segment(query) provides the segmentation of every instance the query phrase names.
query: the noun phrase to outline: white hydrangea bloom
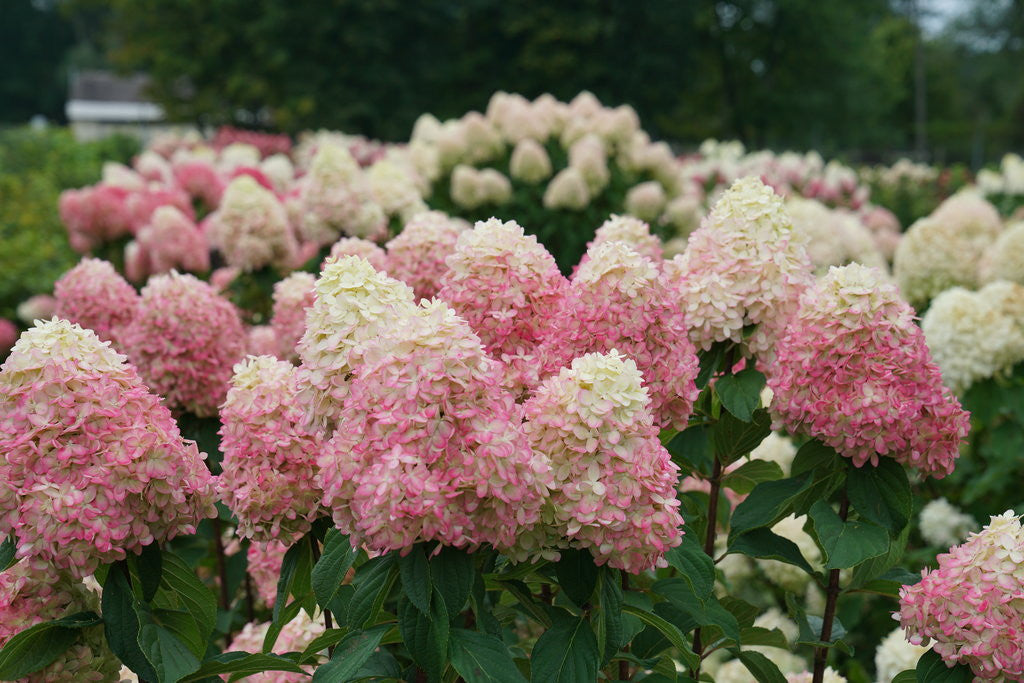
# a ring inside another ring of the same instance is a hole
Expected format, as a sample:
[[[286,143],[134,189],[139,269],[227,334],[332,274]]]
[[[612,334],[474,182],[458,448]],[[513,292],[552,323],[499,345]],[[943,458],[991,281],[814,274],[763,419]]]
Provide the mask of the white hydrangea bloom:
[[[552,166],[550,158],[544,147],[534,139],[526,138],[517,143],[510,158],[509,167],[510,175],[514,178],[530,184],[536,184],[550,177],[552,170]]]
[[[986,283],[1000,280],[1004,280],[1024,284],[1024,222],[1017,222],[1007,227],[986,250],[979,265],[979,277],[981,281]]]
[[[823,565],[820,550],[814,540],[803,528],[807,517],[791,515],[772,526],[772,531],[796,544],[802,555],[812,567],[819,568]],[[768,579],[786,591],[797,593],[805,589],[810,580],[810,576],[800,568],[790,564],[775,560],[763,559],[756,559],[757,563]]]
[[[978,530],[978,524],[974,518],[950,503],[944,497],[929,502],[922,508],[919,518],[919,526],[921,535],[930,545],[940,548],[948,548],[963,542],[969,534]]]
[[[931,648],[924,646],[914,645],[907,641],[902,627],[897,627],[884,638],[877,648],[874,659],[876,670],[876,683],[889,683],[902,671],[915,669],[918,661],[922,655]]]
[[[550,181],[543,197],[543,204],[546,209],[559,209],[580,210],[586,207],[590,201],[590,192],[583,176],[576,168],[570,166],[561,171]]]
[[[778,464],[784,475],[788,477],[791,470],[791,466],[797,450],[791,439],[777,432],[771,432],[750,454],[751,459],[764,460]]]

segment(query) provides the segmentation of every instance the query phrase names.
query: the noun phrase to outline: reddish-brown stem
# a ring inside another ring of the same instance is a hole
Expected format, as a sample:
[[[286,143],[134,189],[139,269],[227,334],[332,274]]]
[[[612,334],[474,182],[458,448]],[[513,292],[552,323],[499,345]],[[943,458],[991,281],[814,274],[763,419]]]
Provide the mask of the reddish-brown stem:
[[[819,640],[826,643],[831,641],[833,625],[840,590],[839,585],[840,569],[832,569],[829,574],[829,580],[826,592],[826,602],[822,622],[822,628]],[[814,665],[812,683],[822,683],[828,660],[829,648],[823,646],[816,648],[814,656]],[[839,516],[844,522],[848,519],[849,507],[849,501],[844,489],[841,498]]]

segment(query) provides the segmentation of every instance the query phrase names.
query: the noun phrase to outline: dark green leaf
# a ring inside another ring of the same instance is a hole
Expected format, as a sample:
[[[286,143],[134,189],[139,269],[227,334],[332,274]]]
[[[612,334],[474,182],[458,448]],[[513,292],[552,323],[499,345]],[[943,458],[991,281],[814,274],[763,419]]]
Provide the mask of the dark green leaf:
[[[675,647],[683,658],[687,666],[694,667],[698,660],[697,656],[693,651],[683,632],[673,624],[665,619],[642,608],[637,606],[626,604],[623,608],[623,613],[633,616],[649,627],[654,629],[667,639],[668,643]]]
[[[903,555],[910,532],[909,524],[895,539],[891,538],[887,552],[863,562],[854,568],[853,576],[849,588],[857,588],[863,586],[869,582],[884,575],[898,563],[902,560]]]
[[[466,604],[473,586],[476,575],[474,557],[462,550],[445,545],[439,553],[430,559],[430,566],[431,576],[435,590],[444,600],[447,613],[452,619],[461,611]]]
[[[104,616],[104,629],[107,642],[112,652],[126,665],[142,679],[149,681],[157,681],[157,674],[143,652],[139,644],[140,622],[134,607],[135,601],[126,576],[127,565],[125,560],[112,566],[104,586],[101,601],[102,612]]]
[[[162,577],[162,554],[158,544],[154,542],[142,548],[142,553],[131,558],[135,564],[140,581],[144,601],[148,602],[152,601],[160,585]]]
[[[741,643],[744,647],[751,646],[762,646],[773,647],[785,650],[791,649],[786,637],[779,629],[768,629],[752,626],[741,629]]]
[[[285,607],[279,614],[279,618],[272,621],[265,635],[262,649],[264,653],[271,653],[280,634],[284,627],[296,617],[302,608],[301,602],[296,600]]]
[[[744,501],[736,507],[731,520],[730,539],[735,539],[746,532],[756,529],[770,527],[791,513],[794,501],[799,495],[810,488],[813,482],[812,473],[806,472],[799,475],[775,481],[764,482],[756,486]]]
[[[572,615],[563,610],[552,610],[552,626],[541,635],[534,646],[531,657],[531,682],[536,683],[577,683],[597,680],[598,648],[596,638],[586,620]]]
[[[805,472],[819,470],[837,469],[840,465],[840,457],[834,449],[816,440],[811,440],[799,448],[791,466],[791,476],[795,477]]]
[[[431,601],[431,613],[422,613],[410,600],[400,599],[398,605],[399,628],[404,642],[414,662],[429,675],[431,680],[439,680],[446,666],[449,636],[449,618],[442,598],[436,595]]]
[[[773,462],[762,460],[750,460],[728,474],[722,480],[723,485],[741,495],[749,494],[757,484],[766,481],[771,481],[782,479],[784,475],[778,464]]]
[[[915,670],[905,670],[896,675],[893,679],[891,683],[917,683],[917,674]]]
[[[706,351],[702,351],[698,354],[699,362],[699,370],[696,379],[696,385],[699,389],[703,389],[708,384],[710,380],[718,371],[724,360],[726,352],[732,344],[732,342],[715,342],[710,349]]]
[[[621,573],[606,566],[601,568],[598,580],[598,588],[599,608],[594,621],[601,662],[603,667],[625,642],[622,609],[623,594],[620,584]]]
[[[357,569],[355,577],[355,591],[349,603],[347,618],[349,627],[359,629],[370,625],[370,621],[376,614],[383,602],[394,579],[393,573],[395,554],[387,554],[370,560]]]
[[[197,670],[200,665],[200,661],[183,642],[167,629],[153,623],[143,623],[140,629],[138,638],[141,649],[156,671],[157,679],[160,683],[178,681]]]
[[[912,513],[913,504],[910,484],[903,466],[891,458],[880,458],[878,466],[851,467],[847,477],[847,491],[852,508],[863,518],[889,530],[891,534],[897,534],[906,526]]]
[[[80,629],[97,625],[102,622],[94,612],[81,612],[64,618],[37,624],[13,636],[0,650],[0,680],[19,680],[50,665],[54,661],[78,640]]]
[[[319,653],[327,649],[336,645],[348,635],[351,631],[346,628],[333,628],[326,630],[311,641],[304,649],[299,658],[299,663],[311,663],[317,660]]]
[[[597,583],[598,569],[589,550],[569,549],[561,552],[561,558],[555,566],[556,575],[560,586],[574,603],[581,607],[589,603]]]
[[[196,575],[194,571],[179,557],[175,553],[165,552],[162,556],[162,576],[164,585],[181,601],[181,605],[186,609],[195,621],[199,634],[199,639],[205,643],[210,637],[216,624],[217,602],[215,595]]]
[[[288,603],[288,596],[293,594],[296,598],[303,599],[312,589],[311,579],[312,569],[312,559],[311,540],[308,534],[290,547],[286,553],[282,562],[281,574],[277,586],[277,594],[273,611],[273,620],[278,621],[281,611]]]
[[[757,617],[760,612],[759,608],[750,603],[732,596],[727,595],[719,598],[719,604],[734,616],[741,630],[752,626]]]
[[[0,572],[4,571],[15,563],[16,545],[15,538],[13,535],[6,538],[0,545]]]
[[[203,662],[199,669],[182,679],[180,683],[191,683],[222,674],[253,674],[268,671],[279,671],[295,673],[303,673],[302,668],[293,661],[287,658],[271,654],[253,654],[242,652],[227,652],[210,658]]]
[[[324,609],[328,609],[336,599],[342,586],[342,582],[357,557],[357,551],[353,549],[348,537],[341,533],[336,529],[332,528],[327,531],[321,556],[313,568],[311,576],[312,587],[318,604]]]
[[[427,550],[425,544],[417,544],[403,557],[399,557],[398,561],[399,574],[403,592],[414,605],[423,613],[430,613],[430,602],[433,591],[430,569],[426,554]]]
[[[917,664],[916,673],[918,683],[969,683],[974,679],[971,669],[967,666],[959,664],[949,669],[946,664],[934,650],[929,650],[922,655]]]
[[[525,679],[517,668],[504,643],[496,637],[473,631],[462,629],[454,629],[451,633],[451,663],[458,674],[468,683],[525,683]]]
[[[715,454],[723,464],[727,465],[748,454],[761,443],[771,431],[771,419],[766,410],[758,408],[753,414],[750,421],[743,421],[727,412],[722,413],[718,421],[712,428],[712,440]]]
[[[667,448],[674,462],[685,470],[700,472],[710,476],[714,454],[711,442],[711,425],[694,425],[678,433],[669,441]]]
[[[689,581],[695,594],[702,599],[710,596],[713,590],[715,577],[714,562],[689,535],[685,535],[681,544],[665,553],[665,557],[669,565],[677,569],[685,580]]]
[[[379,625],[368,629],[350,632],[336,647],[333,656],[329,662],[320,666],[316,670],[312,679],[314,683],[346,683],[354,678],[379,645],[383,636],[389,629],[390,625]]]
[[[723,406],[734,416],[744,422],[750,422],[754,411],[760,404],[760,394],[766,383],[766,377],[754,368],[746,368],[735,374],[722,376],[715,384],[715,390]]]
[[[819,542],[825,554],[826,569],[840,569],[853,567],[868,559],[885,554],[889,548],[889,537],[884,528],[866,522],[854,521],[843,521],[827,502],[819,501],[810,507],[809,513]]]
[[[796,544],[766,528],[757,528],[732,539],[727,552],[740,554],[755,558],[776,560],[797,566],[811,575],[815,572],[806,560]]]
[[[739,652],[739,659],[754,677],[758,683],[785,683],[786,678],[775,664],[767,657],[759,652],[747,650],[743,650]]]
[[[658,581],[651,587],[654,592],[666,598],[669,604],[687,616],[700,626],[716,626],[722,629],[724,635],[738,644],[740,637],[739,624],[735,616],[723,607],[713,595],[702,598],[695,594],[690,583],[684,579],[673,578]]]

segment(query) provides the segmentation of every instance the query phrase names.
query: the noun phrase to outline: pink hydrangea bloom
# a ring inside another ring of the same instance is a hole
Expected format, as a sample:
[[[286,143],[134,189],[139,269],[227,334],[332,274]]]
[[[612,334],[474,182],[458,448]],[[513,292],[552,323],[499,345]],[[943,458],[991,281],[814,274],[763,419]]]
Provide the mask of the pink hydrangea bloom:
[[[525,404],[525,428],[534,451],[544,455],[550,462],[555,479],[545,512],[556,532],[577,546],[591,550],[596,562],[636,573],[666,564],[664,553],[681,542],[683,520],[678,511],[679,504],[675,494],[680,472],[659,440],[642,376],[634,362],[613,350],[607,354],[590,353],[573,361],[572,366],[545,380]]]
[[[219,208],[211,218],[209,229],[211,242],[216,245],[228,264],[244,271],[255,270],[266,266],[288,268],[293,265],[298,248],[298,244],[290,226],[284,207],[270,190],[262,187],[250,177],[243,175],[232,181],[224,194]]]
[[[101,340],[111,342],[119,349],[119,338],[125,328],[135,316],[140,299],[134,288],[118,274],[109,262],[92,258],[86,258],[66,273],[55,283],[54,290],[56,301],[55,315],[93,330]]]
[[[505,222],[493,218],[459,234],[455,250],[447,259],[448,271],[443,275],[438,295],[464,317],[482,341],[487,352],[508,366],[506,384],[518,392],[538,384],[540,367],[538,344],[551,333],[556,318],[560,315],[568,282],[560,273],[553,258],[534,236],[525,234],[523,228],[514,221]]]
[[[159,274],[175,269],[203,273],[210,269],[210,256],[207,241],[194,222],[174,206],[160,206],[152,214],[149,222],[139,230],[136,240],[140,248],[146,255],[149,274]]]
[[[279,541],[253,542],[249,545],[247,553],[248,572],[252,580],[257,597],[262,600],[268,608],[273,608],[276,601],[277,583],[280,576],[284,558],[289,546]]]
[[[306,377],[303,403],[310,407],[309,419],[329,434],[339,416],[348,390],[350,376],[358,369],[363,344],[374,339],[401,319],[415,313],[412,288],[374,269],[364,258],[345,256],[338,260],[329,259],[315,285],[315,301],[307,310],[305,330],[297,348]]]
[[[103,184],[99,184],[95,186],[63,191],[60,196],[59,209],[61,219],[67,227],[72,248],[81,253],[86,253],[103,243],[130,234],[132,230],[132,219],[125,202],[130,192],[126,188]]]
[[[154,211],[158,208],[165,205],[174,206],[190,220],[195,220],[194,210],[189,195],[179,188],[170,186],[152,186],[145,189],[130,193],[125,201],[125,206],[130,218],[131,231],[134,235],[144,226],[150,222]]]
[[[30,297],[17,306],[17,316],[23,322],[30,324],[36,320],[52,318],[55,314],[57,303],[56,299],[52,296],[47,294],[37,294]]]
[[[447,270],[446,259],[454,251],[458,236],[469,226],[464,220],[447,217],[443,212],[431,211],[418,214],[406,223],[401,233],[387,243],[387,254],[386,271],[392,276],[405,282],[413,288],[417,299],[431,298],[437,294],[442,276]]]
[[[486,355],[477,337],[454,311],[435,299],[394,323],[364,349],[362,361],[355,369],[338,428],[318,459],[325,506],[331,509],[336,524],[356,542],[375,552],[405,549],[419,541],[438,541],[446,545],[473,549],[486,542],[517,559],[540,548],[523,549],[519,536],[538,522],[550,475],[546,464],[532,452],[521,428],[521,412],[511,393],[500,388],[501,366]]]
[[[264,355],[269,356],[278,357],[279,345],[276,333],[272,326],[268,325],[254,325],[246,329],[246,354],[254,356],[259,356]]]
[[[89,591],[82,582],[51,568],[33,566],[23,560],[0,574],[0,647],[4,646],[13,636],[37,624],[84,611],[98,611],[99,606],[97,596]],[[79,681],[105,682],[117,679],[121,664],[106,644],[102,624],[80,630],[78,640],[52,663],[41,670],[19,680],[29,683],[73,683]]]
[[[143,546],[193,532],[200,519],[215,515],[213,481],[194,442],[182,440],[177,425],[158,397],[148,391],[132,366],[93,333],[67,321],[57,319],[39,323],[23,335],[0,370],[0,513],[0,535],[15,534],[18,540],[17,554],[67,569],[80,578],[94,572],[98,564],[124,559],[126,552],[139,552]]]
[[[208,285],[192,276],[173,273],[153,277],[142,291],[135,317],[124,330],[122,342],[128,356],[148,385],[167,400],[167,405],[173,410],[184,410],[201,417],[215,415],[227,392],[233,366],[245,353],[246,335],[236,308]]]
[[[925,569],[920,583],[900,588],[900,612],[896,616],[912,644],[919,645],[934,641],[933,649],[950,666],[959,663],[969,665],[978,680],[1024,680],[1024,607],[1020,604],[1024,590],[1024,534],[1019,517],[1009,511],[1002,515],[992,517],[989,525],[980,532],[970,535],[966,542],[937,557],[938,569]]]
[[[172,170],[176,183],[193,198],[201,200],[209,210],[215,210],[219,205],[226,186],[226,182],[214,166],[205,160],[192,158],[173,163]]]
[[[546,372],[556,372],[576,358],[590,352],[607,352],[615,349],[637,363],[651,398],[650,410],[659,426],[684,429],[699,392],[695,384],[699,363],[674,291],[649,259],[639,254],[624,242],[602,241],[591,247],[572,280],[563,306],[555,320],[552,331],[543,348]]]
[[[298,358],[296,347],[303,336],[306,326],[306,311],[314,303],[316,278],[312,273],[298,271],[275,283],[273,290],[273,309],[270,323],[275,333],[278,345],[275,355],[283,359],[294,360]]]
[[[307,175],[303,179],[300,202],[301,206],[301,232],[304,239],[321,244],[330,244],[345,234],[361,237],[372,237],[376,232],[380,221],[369,216],[367,204],[370,192],[369,186],[358,164],[346,148],[333,142],[325,142],[318,147]],[[381,212],[380,219],[385,218]]]
[[[11,321],[5,318],[0,318],[0,354],[5,354],[13,347],[17,340],[19,335],[17,326]]]
[[[387,273],[386,252],[380,246],[368,240],[354,237],[346,237],[340,239],[332,245],[329,256],[337,259],[343,256],[357,256],[366,260],[377,270]]]
[[[679,288],[686,320],[691,329],[691,338],[699,349],[709,350],[714,342],[729,340],[742,345],[745,352],[759,356],[760,361],[770,362],[773,345],[798,303],[800,294],[812,280],[811,265],[804,246],[795,237],[792,224],[785,212],[782,199],[755,177],[737,180],[724,194],[700,227],[690,235],[686,251],[667,264],[666,271]],[[743,330],[755,324],[756,328],[748,336]]]
[[[931,359],[923,333],[914,322],[914,312],[880,271],[856,264],[833,268],[801,297],[799,308],[777,347],[777,361],[770,366],[768,384],[774,395],[771,407],[777,426],[820,439],[854,461],[856,466],[877,465],[879,456],[887,456],[939,479],[952,471],[960,442],[969,429],[969,417],[950,390],[942,384],[940,370]]]
[[[239,276],[241,272],[239,268],[225,266],[218,268],[211,273],[209,283],[218,293],[224,293],[230,286]]]
[[[308,532],[319,511],[320,493],[312,483],[316,474],[317,438],[302,427],[306,412],[299,404],[298,370],[291,364],[269,356],[251,356],[235,366],[232,386],[221,409],[221,449],[224,454],[223,471],[217,485],[222,500],[239,520],[237,532],[239,536],[262,541],[280,539],[290,544]]]
[[[272,651],[276,654],[284,654],[290,652],[301,652],[324,632],[324,623],[322,618],[313,619],[305,611],[301,611],[281,629]],[[260,623],[251,622],[245,625],[242,630],[233,638],[228,650],[258,653],[263,652],[263,643],[270,626],[270,622]],[[246,676],[244,680],[256,683],[308,683],[310,675],[278,671],[269,671]],[[314,664],[303,667],[311,674],[315,669]],[[225,674],[224,679],[229,679]]]
[[[663,256],[661,240],[655,235],[651,234],[649,224],[641,219],[626,215],[617,215],[613,214],[596,230],[594,238],[588,245],[588,252],[597,245],[612,241],[626,242],[636,252],[652,261],[656,266],[660,266]]]

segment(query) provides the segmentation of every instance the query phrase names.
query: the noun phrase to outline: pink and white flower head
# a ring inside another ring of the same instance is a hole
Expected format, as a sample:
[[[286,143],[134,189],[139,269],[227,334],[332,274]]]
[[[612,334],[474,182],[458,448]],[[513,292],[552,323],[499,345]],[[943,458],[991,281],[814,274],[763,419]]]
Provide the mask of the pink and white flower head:
[[[798,305],[800,293],[812,281],[810,262],[803,244],[795,238],[792,225],[785,212],[782,199],[756,177],[739,179],[722,196],[700,228],[690,235],[686,251],[672,260],[666,269],[678,287],[692,340],[699,349],[708,350],[716,342],[730,340],[742,346],[745,353],[756,355],[764,362],[770,362],[773,345]],[[749,336],[744,331],[751,326],[757,326]]]
[[[373,552],[407,549],[416,542],[431,541],[471,549],[487,542],[510,556],[523,559],[541,550],[535,543],[523,548],[519,538],[539,521],[549,473],[545,463],[530,448],[521,428],[521,411],[511,393],[501,387],[502,367],[485,353],[476,334],[442,301],[433,299],[392,324],[364,348],[362,362],[355,368],[340,423],[318,460],[325,502],[339,527]]]
[[[579,211],[587,207],[590,202],[591,195],[585,179],[578,169],[570,166],[558,172],[548,184],[542,199],[543,206],[548,209],[561,209],[573,211]]]
[[[590,352],[606,353],[616,349],[636,364],[642,374],[650,399],[650,410],[657,426],[681,429],[685,427],[699,392],[695,384],[699,363],[674,291],[649,258],[640,255],[624,242],[604,241],[591,247],[572,280],[559,315],[554,321],[552,330],[543,347],[545,372],[556,372],[576,358]]]
[[[888,456],[938,479],[952,472],[960,443],[969,428],[969,416],[942,381],[940,370],[931,359],[922,330],[914,323],[914,312],[880,271],[856,264],[833,268],[802,296],[798,310],[776,348],[777,358],[769,369],[768,386],[775,395],[771,405],[776,427],[817,438],[853,460],[856,466],[877,465],[880,456]]]
[[[132,234],[137,234],[140,229],[151,221],[152,215],[159,207],[167,205],[175,207],[185,214],[189,220],[194,220],[195,216],[190,196],[181,189],[171,186],[152,186],[145,189],[129,194],[125,201],[125,207],[129,215],[131,230]]]
[[[246,329],[246,355],[259,356],[263,355],[275,357],[279,357],[279,344],[277,336],[272,326],[268,325],[254,325]]]
[[[161,184],[168,184],[172,181],[173,175],[170,165],[166,159],[160,155],[150,150],[144,151],[133,160],[133,165],[136,172],[146,181]]]
[[[244,271],[251,271],[265,267],[288,268],[292,266],[298,249],[298,244],[290,226],[285,209],[272,192],[262,187],[250,176],[243,175],[232,181],[223,196],[220,207],[211,219],[211,240],[224,256],[227,263]]]
[[[934,643],[932,648],[950,667],[957,663],[968,665],[978,680],[1021,680],[1024,676],[1024,620],[1024,534],[1019,517],[1009,511],[1000,516],[993,516],[989,524],[980,532],[970,535],[965,543],[937,556],[938,568],[923,571],[921,582],[901,588],[898,618],[911,643],[918,645]]]
[[[587,246],[588,251],[600,244],[607,242],[616,241],[626,243],[638,254],[651,260],[655,265],[660,266],[662,259],[662,247],[660,239],[650,233],[650,226],[647,222],[629,215],[619,215],[613,214],[596,230],[594,238]]]
[[[902,236],[902,229],[898,218],[889,210],[883,207],[871,206],[863,208],[859,219],[871,233],[874,239],[877,248],[884,255],[887,260],[891,261]]]
[[[492,217],[491,220],[477,222],[474,228],[459,235],[454,252],[447,259],[448,270],[442,278],[438,295],[464,317],[483,343],[488,353],[508,366],[507,384],[516,391],[536,385],[539,380],[538,344],[550,333],[556,317],[561,315],[560,308],[568,283],[560,273],[554,259],[534,236],[525,234],[523,228],[514,221],[504,222]]]
[[[401,233],[386,244],[387,251],[385,271],[413,288],[416,299],[431,298],[437,294],[442,276],[447,270],[446,258],[453,252],[460,233],[469,228],[468,223],[460,219],[452,218],[441,212],[433,211],[418,214],[407,223]]]
[[[537,184],[551,176],[552,172],[552,164],[549,156],[542,144],[535,139],[525,138],[516,143],[509,162],[509,170],[511,177],[529,184]]]
[[[407,285],[375,269],[364,259],[354,256],[346,256],[336,260],[329,259],[315,285],[315,301],[307,309],[305,330],[297,348],[306,377],[307,387],[303,402],[310,408],[309,419],[320,428],[327,428],[329,434],[340,415],[343,403],[348,393],[350,376],[358,369],[362,345],[414,312],[413,292]]]
[[[0,354],[6,354],[15,344],[18,338],[18,329],[14,322],[5,318],[0,318]]]
[[[332,141],[325,140],[319,146],[308,173],[303,179],[301,202],[302,215],[301,232],[304,239],[321,244],[330,244],[344,234],[356,234],[352,229],[360,220],[364,197],[368,192],[360,167],[347,148]]]
[[[4,646],[15,634],[41,623],[85,611],[98,612],[99,600],[82,582],[49,567],[37,567],[23,561],[0,573],[0,647]],[[117,679],[121,664],[106,644],[101,624],[79,630],[78,640],[46,667],[20,680],[30,683],[69,683],[80,681],[100,683]]]
[[[638,217],[646,221],[653,221],[659,218],[667,202],[666,191],[660,182],[652,180],[637,184],[628,191],[625,198],[625,209],[628,214]]]
[[[267,607],[271,608],[275,605],[278,579],[281,574],[284,556],[287,552],[289,546],[279,541],[253,542],[249,545],[247,553],[247,570],[253,581],[254,587],[257,595]]]
[[[344,237],[333,244],[328,258],[338,259],[344,256],[357,256],[367,260],[376,270],[387,272],[386,264],[387,254],[380,246],[366,239],[351,237]],[[326,260],[323,265],[326,265]]]
[[[173,273],[153,277],[142,291],[136,315],[124,331],[122,342],[128,356],[150,388],[165,398],[169,409],[186,411],[202,417],[215,415],[227,392],[233,366],[245,353],[246,335],[236,308],[228,301],[216,294],[212,287],[190,275]]]
[[[62,222],[67,226],[71,247],[80,253],[86,253],[104,243],[132,233],[132,219],[125,202],[130,192],[124,188],[103,184],[99,184],[91,187],[67,190],[61,193],[59,201],[59,211]]]
[[[273,306],[270,324],[275,333],[279,349],[273,354],[285,360],[297,360],[298,356],[296,347],[305,332],[306,318],[306,311],[314,303],[316,278],[312,273],[297,271],[274,284],[273,293]]]
[[[17,556],[64,569],[80,578],[92,574],[99,564],[117,561],[151,543],[161,543],[180,534],[194,533],[197,522],[215,514],[212,480],[194,441],[183,441],[172,415],[146,387],[132,366],[91,331],[60,319],[42,322],[23,334],[0,370],[0,508],[0,534],[17,536]]]
[[[272,653],[283,654],[290,652],[302,652],[318,637],[324,633],[324,621],[317,610],[315,619],[301,609],[294,618],[283,626],[276,640]],[[263,652],[263,644],[271,624],[267,622],[262,623],[250,622],[232,639],[228,650],[246,652],[256,654]],[[268,671],[246,676],[246,680],[255,683],[306,683],[315,669],[316,665],[304,665],[305,674],[275,671]],[[226,674],[223,678],[227,680]]]
[[[680,472],[659,440],[643,378],[635,363],[614,350],[606,354],[590,353],[574,360],[571,366],[544,381],[525,404],[525,428],[533,450],[549,459],[555,479],[545,513],[555,532],[578,547],[589,549],[597,562],[635,573],[665,565],[664,553],[681,542],[683,523],[676,494]]]
[[[188,158],[174,162],[172,166],[174,178],[178,186],[186,192],[193,198],[202,201],[208,209],[213,210],[219,206],[224,191],[226,187],[226,182],[224,178],[212,163],[204,159],[198,158]]]
[[[86,258],[66,273],[55,283],[54,290],[56,302],[55,315],[93,330],[101,340],[111,342],[119,349],[119,338],[125,328],[135,316],[140,299],[134,288],[118,274],[109,262],[93,258]]]
[[[38,294],[30,297],[18,305],[16,313],[18,318],[26,324],[30,324],[36,320],[52,318],[55,314],[57,303],[56,299],[52,296],[47,294]]]
[[[268,356],[250,356],[235,366],[231,389],[221,410],[221,449],[224,454],[222,475],[218,478],[217,487],[222,500],[239,520],[237,532],[239,536],[259,541],[280,540],[289,545],[308,532],[320,509],[320,492],[311,484],[316,474],[316,456],[318,440],[301,426],[305,419],[305,409],[299,405],[298,369],[290,363]]]
[[[150,274],[164,273],[174,269],[203,273],[210,269],[210,255],[206,238],[193,221],[174,206],[161,206],[154,211],[149,222],[139,230],[136,240],[142,250],[146,252]]]

